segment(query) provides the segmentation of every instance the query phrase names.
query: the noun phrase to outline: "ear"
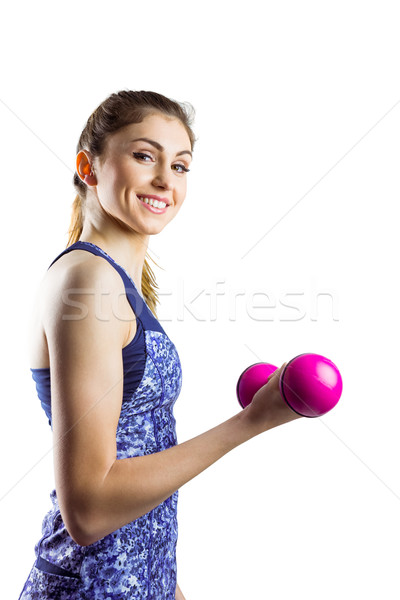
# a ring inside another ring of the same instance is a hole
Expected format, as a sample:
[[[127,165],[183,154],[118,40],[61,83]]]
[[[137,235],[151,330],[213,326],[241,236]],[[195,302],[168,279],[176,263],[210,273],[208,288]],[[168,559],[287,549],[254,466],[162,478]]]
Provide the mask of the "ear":
[[[76,171],[81,180],[85,182],[87,185],[92,186],[97,184],[96,174],[94,173],[93,160],[90,153],[85,150],[81,150],[76,157]]]

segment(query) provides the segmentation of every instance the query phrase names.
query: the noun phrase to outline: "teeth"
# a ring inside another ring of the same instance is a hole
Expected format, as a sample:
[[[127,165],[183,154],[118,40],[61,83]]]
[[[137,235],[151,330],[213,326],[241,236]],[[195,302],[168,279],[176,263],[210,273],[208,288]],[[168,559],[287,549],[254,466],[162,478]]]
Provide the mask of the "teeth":
[[[164,202],[145,197],[141,197],[142,201],[148,204],[157,208],[164,208],[166,207],[166,203]]]

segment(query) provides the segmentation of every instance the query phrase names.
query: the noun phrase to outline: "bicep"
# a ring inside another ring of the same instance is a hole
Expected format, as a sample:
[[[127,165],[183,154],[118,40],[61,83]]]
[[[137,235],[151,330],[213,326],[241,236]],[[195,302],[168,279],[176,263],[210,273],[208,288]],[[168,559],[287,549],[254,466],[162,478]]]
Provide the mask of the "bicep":
[[[123,327],[113,313],[112,294],[106,292],[115,286],[114,273],[104,270],[100,279],[94,271],[89,274],[76,269],[65,276],[62,283],[56,286],[45,326],[50,358],[52,421],[54,448],[54,469],[57,494],[63,516],[73,530],[76,514],[90,515],[91,497],[116,459],[116,431],[122,403],[123,379],[122,347],[124,332]]]

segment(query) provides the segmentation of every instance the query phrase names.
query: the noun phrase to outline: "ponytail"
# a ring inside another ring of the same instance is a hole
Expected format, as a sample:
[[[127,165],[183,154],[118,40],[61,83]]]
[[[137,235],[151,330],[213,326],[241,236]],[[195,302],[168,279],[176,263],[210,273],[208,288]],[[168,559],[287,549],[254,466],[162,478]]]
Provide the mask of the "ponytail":
[[[78,241],[81,235],[83,228],[83,219],[82,202],[80,196],[76,195],[75,199],[72,205],[72,211],[70,227],[68,231],[69,237],[67,244],[67,248]]]

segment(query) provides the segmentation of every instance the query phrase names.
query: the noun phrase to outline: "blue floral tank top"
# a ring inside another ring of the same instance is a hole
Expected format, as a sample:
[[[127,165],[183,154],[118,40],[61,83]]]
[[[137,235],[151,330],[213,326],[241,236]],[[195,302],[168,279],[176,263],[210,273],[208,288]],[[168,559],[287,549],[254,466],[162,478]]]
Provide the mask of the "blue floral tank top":
[[[36,559],[18,600],[145,600],[174,600],[177,575],[176,559],[178,491],[148,513],[88,546],[80,546],[70,536],[61,517],[56,490],[50,493],[51,507],[43,519],[41,537],[34,547]],[[127,272],[99,247],[89,242],[78,241],[60,253],[50,266],[64,254],[77,249],[86,250],[107,260],[119,273],[124,281],[126,294],[136,318],[137,330],[134,338],[122,351],[124,377],[122,406],[116,433],[117,459],[121,459],[158,452],[177,444],[173,406],[179,395],[182,383],[182,370],[177,350],[139,293]],[[40,401],[51,427],[50,369],[31,369]]]

